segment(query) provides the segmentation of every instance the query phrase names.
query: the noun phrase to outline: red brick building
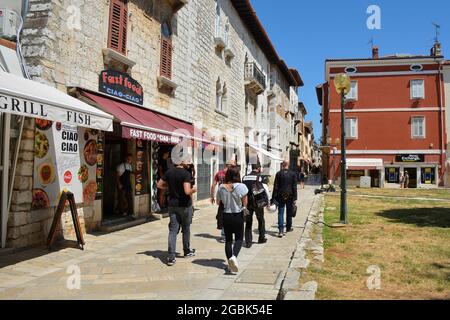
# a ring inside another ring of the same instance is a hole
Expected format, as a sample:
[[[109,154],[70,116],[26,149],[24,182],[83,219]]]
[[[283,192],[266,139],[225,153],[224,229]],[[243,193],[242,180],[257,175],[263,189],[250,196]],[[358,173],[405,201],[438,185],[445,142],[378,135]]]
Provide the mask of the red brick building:
[[[326,61],[326,82],[317,87],[318,100],[322,108],[323,136],[322,140],[324,173],[328,179],[339,182],[341,154],[340,150],[341,124],[340,97],[334,87],[333,80],[338,73],[346,73],[351,77],[352,88],[346,99],[346,117],[347,164],[349,184],[359,185],[361,176],[371,176],[371,187],[400,187],[400,176],[408,171],[410,188],[436,187],[443,184],[445,169],[445,155],[446,143],[444,85],[442,71],[444,60],[438,43],[432,48],[430,56],[420,56],[400,55],[379,57],[378,48],[374,48],[372,58],[368,59],[342,59]]]

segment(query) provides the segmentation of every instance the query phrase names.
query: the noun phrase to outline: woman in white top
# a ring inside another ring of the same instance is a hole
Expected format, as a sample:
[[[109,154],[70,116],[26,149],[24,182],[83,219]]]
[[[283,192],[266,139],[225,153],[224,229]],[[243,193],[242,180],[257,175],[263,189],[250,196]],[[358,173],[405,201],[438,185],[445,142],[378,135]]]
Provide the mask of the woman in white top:
[[[217,195],[217,203],[222,203],[224,207],[223,220],[223,226],[224,228],[226,241],[225,246],[225,251],[228,261],[229,271],[234,272],[239,272],[238,266],[237,257],[242,247],[244,236],[244,210],[247,205],[247,201],[248,188],[241,181],[239,168],[235,166],[232,167],[228,168],[225,178],[225,183],[220,186]],[[234,246],[233,245],[233,234],[235,239]]]

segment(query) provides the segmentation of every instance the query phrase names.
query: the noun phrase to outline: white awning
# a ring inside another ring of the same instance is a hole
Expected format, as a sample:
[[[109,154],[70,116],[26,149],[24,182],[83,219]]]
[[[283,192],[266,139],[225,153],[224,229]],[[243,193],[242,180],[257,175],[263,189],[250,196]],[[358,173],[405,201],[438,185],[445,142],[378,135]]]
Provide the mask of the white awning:
[[[113,116],[108,114],[73,97],[53,87],[20,77],[6,72],[0,71],[0,112],[4,112],[18,115],[60,122],[83,127],[92,128],[105,131],[112,131],[113,125]]]
[[[348,159],[347,160],[347,168],[372,168],[383,169],[384,166],[383,159],[379,159],[361,158],[350,158]]]
[[[279,162],[283,162],[284,160],[264,149],[258,146],[252,144],[248,144],[251,148],[258,152],[259,152],[264,155],[270,158],[275,161]]]

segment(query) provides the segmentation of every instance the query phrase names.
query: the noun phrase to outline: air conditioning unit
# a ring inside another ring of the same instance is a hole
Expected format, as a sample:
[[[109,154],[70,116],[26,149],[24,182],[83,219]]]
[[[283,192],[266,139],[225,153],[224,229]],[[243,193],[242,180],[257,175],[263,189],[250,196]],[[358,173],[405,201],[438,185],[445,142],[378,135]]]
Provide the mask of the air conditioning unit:
[[[19,23],[19,18],[17,14],[12,10],[5,8],[0,8],[0,37],[7,38],[15,38],[17,35],[17,31]]]

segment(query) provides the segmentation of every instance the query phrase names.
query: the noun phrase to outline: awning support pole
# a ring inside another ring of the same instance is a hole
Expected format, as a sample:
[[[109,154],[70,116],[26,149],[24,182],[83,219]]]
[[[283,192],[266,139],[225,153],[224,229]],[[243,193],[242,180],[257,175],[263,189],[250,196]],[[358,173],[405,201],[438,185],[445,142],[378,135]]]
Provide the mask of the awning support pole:
[[[8,207],[8,199],[9,191],[8,193],[9,179],[9,161],[10,139],[10,127],[11,115],[7,113],[3,113],[4,120],[3,124],[2,145],[2,162],[3,168],[1,176],[1,235],[1,248],[5,248],[6,244],[7,228],[7,224],[9,212]]]

